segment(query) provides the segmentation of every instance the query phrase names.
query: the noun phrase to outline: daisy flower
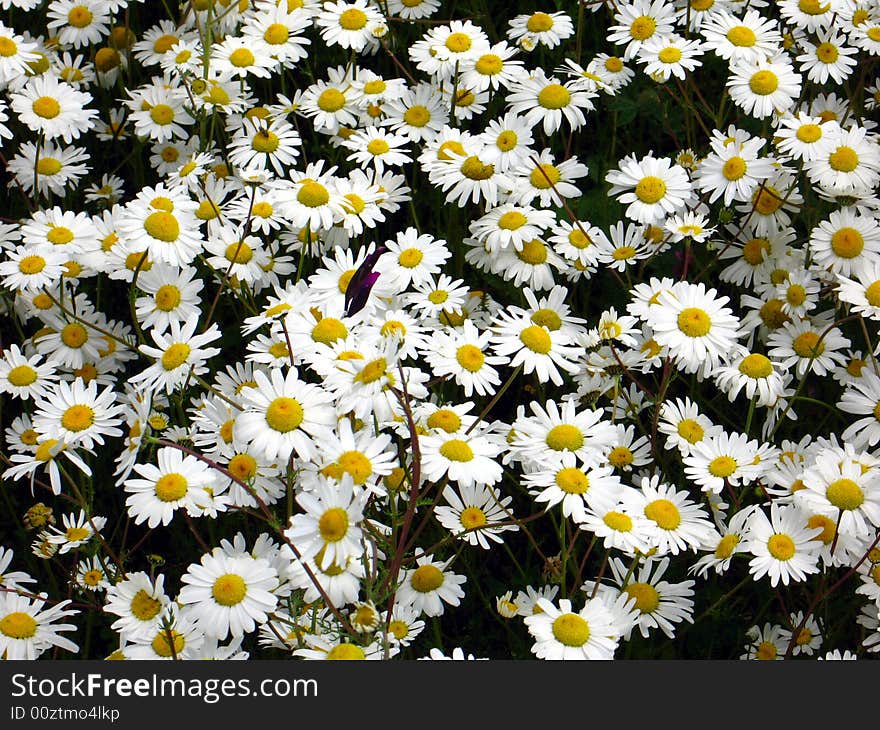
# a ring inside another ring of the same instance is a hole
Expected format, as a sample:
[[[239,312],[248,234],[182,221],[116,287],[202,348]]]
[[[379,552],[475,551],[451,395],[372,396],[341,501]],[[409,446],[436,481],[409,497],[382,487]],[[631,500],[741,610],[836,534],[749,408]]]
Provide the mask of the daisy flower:
[[[604,179],[612,185],[607,194],[614,196],[623,193],[618,199],[622,204],[627,205],[626,216],[640,223],[653,224],[678,211],[684,206],[691,195],[691,185],[686,171],[666,158],[655,158],[650,153],[640,160],[633,157],[624,158],[619,164],[619,169],[609,171]]]
[[[108,589],[111,584],[107,575],[98,557],[94,556],[78,562],[76,580],[78,586],[86,591],[95,592]]]
[[[591,99],[596,96],[571,84],[560,83],[554,76],[547,77],[539,68],[538,72],[512,86],[506,98],[506,103],[510,113],[523,116],[527,123],[533,127],[541,123],[545,134],[549,136],[560,130],[564,119],[570,130],[577,130],[586,123],[585,113],[594,110]]]
[[[462,487],[474,485],[493,485],[502,479],[503,469],[496,459],[502,453],[502,447],[493,439],[476,431],[469,434],[461,433],[448,434],[444,432],[420,436],[419,443],[422,461],[421,465],[423,478],[437,483],[445,477]]]
[[[616,431],[613,425],[603,419],[602,410],[579,409],[574,400],[565,400],[558,404],[550,398],[543,405],[537,401],[533,401],[528,405],[533,415],[525,416],[525,409],[512,424],[514,435],[510,444],[522,458],[541,466],[557,466],[566,454],[576,456],[581,462],[592,465],[599,463],[616,438]]]
[[[687,570],[703,578],[711,569],[720,575],[726,573],[734,556],[745,553],[747,546],[743,541],[749,519],[753,511],[761,508],[757,505],[751,505],[737,511],[731,518],[727,525],[719,524],[719,532],[714,532],[707,537],[707,541],[701,548],[713,551],[702,557]]]
[[[463,88],[471,89],[474,93],[478,93],[489,90],[508,89],[525,77],[526,73],[522,61],[516,59],[517,49],[509,46],[505,41],[501,41],[483,50],[482,54],[474,58],[471,62],[464,64],[460,78],[460,82]]]
[[[750,573],[756,581],[769,574],[771,587],[775,587],[780,581],[787,586],[791,581],[798,582],[807,580],[807,575],[819,572],[818,556],[821,545],[815,538],[820,529],[807,528],[799,507],[780,505],[773,501],[770,505],[770,518],[763,509],[754,510],[748,522],[745,536],[746,550],[754,556],[749,563]]]
[[[714,527],[702,506],[690,500],[688,491],[676,491],[674,486],[660,481],[659,477],[642,477],[639,488],[624,492],[621,498],[625,511],[636,513],[648,519],[652,524],[651,532],[646,537],[648,541],[657,551],[657,555],[661,556],[668,553],[674,555],[687,550],[695,551],[708,540],[709,536],[714,532]]]
[[[512,513],[508,506],[512,500],[511,496],[502,497],[498,491],[487,485],[460,485],[458,491],[448,484],[444,489],[442,495],[446,503],[435,508],[434,514],[441,525],[471,545],[489,549],[492,543],[502,543],[503,539],[499,534],[508,531],[518,531],[519,527],[515,524],[493,524],[512,520]]]
[[[317,232],[323,229],[329,229],[345,215],[345,201],[335,188],[333,174],[337,168],[332,167],[326,171],[323,170],[323,160],[307,165],[304,172],[296,174],[294,183],[285,197],[283,213],[297,229],[308,227],[310,231]]]
[[[5,287],[11,291],[37,292],[55,286],[61,279],[65,271],[64,265],[67,259],[66,252],[44,246],[35,248],[32,244],[27,244],[4,252],[4,260],[0,262],[0,279]]]
[[[814,372],[821,377],[839,365],[845,365],[845,359],[841,349],[851,346],[850,340],[844,336],[837,327],[828,327],[831,323],[824,320],[813,322],[807,319],[796,322],[786,322],[778,329],[770,333],[767,340],[768,356],[786,370],[796,365],[796,376],[801,377],[807,372]]]
[[[713,139],[713,151],[701,160],[695,176],[695,186],[703,192],[710,192],[709,204],[722,197],[725,206],[729,206],[733,201],[748,201],[760,183],[770,177],[773,171],[774,160],[770,158],[759,158],[759,153],[765,142],[762,138],[756,137],[741,143],[715,144]]]
[[[344,70],[341,77],[330,81],[319,81],[309,86],[302,95],[296,111],[302,115],[310,118],[315,129],[325,131],[330,134],[337,134],[342,126],[349,127],[355,126],[357,121],[355,114],[354,97],[350,82]]]
[[[380,123],[384,126],[389,126],[394,131],[404,135],[414,142],[430,142],[442,131],[449,118],[449,110],[444,101],[442,95],[430,84],[422,83],[408,89],[397,98],[387,100],[383,106],[386,116]]]
[[[467,318],[460,329],[434,332],[429,341],[430,346],[424,350],[423,356],[436,377],[450,377],[462,387],[465,397],[470,398],[473,394],[486,395],[492,393],[501,382],[496,366],[505,365],[510,361],[507,357],[489,354],[489,346],[492,336],[491,330],[481,331]]]
[[[662,291],[659,296],[658,306],[648,309],[646,321],[653,331],[656,342],[666,348],[685,372],[693,373],[701,369],[705,372],[717,367],[723,357],[728,355],[737,345],[739,322],[728,307],[724,306],[728,301],[728,296],[718,297],[715,289],[706,290],[704,283],[693,284],[683,281],[674,285],[670,291]]]
[[[600,598],[588,599],[581,611],[573,612],[571,600],[560,598],[558,607],[545,598],[540,598],[536,601],[541,613],[525,617],[524,621],[535,642],[530,650],[540,659],[553,660],[613,660],[620,638],[620,632],[613,615],[604,602]]]
[[[185,584],[180,591],[177,599],[188,617],[193,619],[206,634],[222,640],[229,636],[236,638],[253,631],[261,624],[265,622],[277,606],[278,598],[273,592],[279,584],[278,572],[264,558],[255,558],[248,554],[228,555],[218,546],[210,553],[204,554],[198,564],[191,564],[180,580]]]
[[[540,383],[550,381],[556,385],[562,385],[564,381],[561,370],[573,375],[581,368],[576,361],[579,351],[571,338],[560,330],[549,330],[546,326],[534,324],[528,314],[512,314],[502,310],[498,314],[492,326],[493,336],[491,341],[495,352],[498,356],[510,357],[510,367],[515,368],[522,365],[524,374],[535,372]]]
[[[751,660],[770,661],[783,659],[787,649],[787,643],[783,642],[784,628],[775,624],[765,623],[762,628],[757,625],[750,627],[746,633],[749,642],[746,647],[746,653],[740,656],[740,660]]]
[[[42,534],[50,544],[60,546],[57,553],[62,555],[86,544],[105,526],[107,519],[99,516],[87,516],[85,511],[81,509],[76,516],[72,513],[62,516],[62,528],[50,526],[48,531]]]
[[[732,63],[727,84],[731,100],[748,114],[759,119],[766,118],[777,112],[790,108],[801,92],[801,76],[795,72],[787,56],[777,55],[770,58],[762,58],[757,60],[739,61]]]
[[[741,61],[755,63],[777,54],[782,44],[782,37],[779,32],[777,22],[773,19],[764,17],[755,8],[750,8],[740,17],[725,10],[714,12],[702,22],[699,31],[705,40],[705,47],[720,57],[732,63],[736,63]]]
[[[12,344],[0,355],[0,393],[8,393],[14,397],[25,400],[42,398],[46,398],[58,377],[57,373],[58,363],[52,360],[43,361],[43,357],[39,354],[34,354],[28,357],[21,351],[18,345]]]
[[[207,372],[206,360],[222,352],[220,348],[204,346],[221,338],[222,334],[214,322],[205,332],[194,334],[199,321],[194,318],[182,325],[172,321],[168,333],[160,333],[154,328],[150,333],[156,346],[141,345],[138,350],[156,361],[146,369],[130,378],[129,382],[139,384],[142,388],[153,391],[163,390],[169,394],[189,381],[192,375],[201,375]]]
[[[98,114],[96,110],[87,108],[93,97],[89,93],[77,90],[52,75],[44,74],[30,78],[21,90],[10,94],[10,107],[18,115],[20,122],[33,132],[41,134],[44,139],[51,140],[60,137],[66,142],[70,143],[93,128]]]
[[[295,545],[303,559],[314,558],[319,567],[324,570],[335,564],[345,564],[350,559],[357,559],[363,552],[363,534],[359,525],[364,519],[363,511],[370,493],[365,490],[354,490],[354,483],[350,475],[344,475],[339,481],[326,479],[318,480],[309,491],[300,493],[295,499],[305,513],[293,515],[284,534]]]
[[[822,630],[819,622],[813,614],[809,615],[805,620],[803,611],[797,611],[789,616],[790,624],[792,629],[782,629],[779,641],[786,647],[791,643],[792,636],[796,629],[797,633],[792,650],[792,657],[800,654],[811,656],[822,644]]]
[[[837,520],[836,529],[841,533],[860,538],[871,537],[873,527],[880,525],[880,486],[876,469],[865,471],[860,463],[848,458],[841,460],[836,450],[824,450],[815,457],[813,464],[804,470],[802,477],[804,488],[795,492],[794,503],[809,511],[813,511]]]
[[[386,277],[392,280],[396,289],[402,291],[413,285],[420,286],[432,280],[435,275],[440,273],[443,265],[451,256],[445,241],[426,233],[420,234],[414,227],[409,227],[397,233],[395,239],[385,241],[386,251],[377,262],[376,269],[381,272],[380,276]]]
[[[782,393],[784,387],[782,375],[778,371],[778,366],[761,353],[745,353],[740,357],[733,359],[729,364],[721,366],[712,372],[712,376],[720,389],[727,394],[732,403],[742,390],[750,401],[754,397],[756,405],[767,406],[773,405]]]
[[[457,607],[465,594],[461,586],[467,581],[465,576],[456,574],[448,570],[452,558],[445,561],[435,561],[429,556],[423,555],[415,559],[418,567],[404,571],[401,582],[398,587],[396,596],[398,605],[409,607],[429,617],[439,616],[444,613],[444,603]]]
[[[697,40],[688,40],[676,34],[665,36],[659,36],[655,35],[643,42],[636,58],[637,62],[645,64],[644,72],[654,80],[660,82],[666,82],[672,76],[682,80],[686,78],[687,73],[702,65],[699,57],[704,53],[701,42]]]
[[[737,486],[749,484],[760,476],[761,468],[755,462],[758,444],[745,434],[720,432],[717,436],[708,437],[695,444],[690,454],[683,459],[685,475],[705,492],[713,492],[718,495],[723,489],[726,483]]]
[[[333,397],[319,386],[301,381],[295,368],[290,368],[285,376],[279,368],[273,368],[268,375],[260,370],[253,373],[256,386],[243,389],[240,394],[246,409],[235,419],[234,436],[244,442],[253,444],[255,449],[269,460],[279,459],[286,460],[294,453],[302,459],[312,459],[316,452],[315,439],[329,438],[328,432],[335,422],[335,414],[331,404]]]
[[[343,142],[343,146],[354,151],[346,159],[362,166],[373,166],[378,174],[382,174],[386,166],[395,167],[411,162],[411,157],[408,149],[403,146],[410,140],[406,137],[388,132],[376,127],[371,127],[365,130],[356,132]]]
[[[658,425],[658,431],[666,436],[666,445],[677,447],[682,456],[688,456],[698,443],[721,432],[722,427],[712,423],[711,419],[700,412],[699,406],[688,397],[683,399],[667,400],[661,404]]]
[[[614,15],[615,24],[608,28],[608,41],[620,45],[625,45],[623,60],[627,61],[636,57],[645,42],[654,37],[667,37],[673,32],[676,12],[673,4],[663,0],[634,0],[634,2],[619,5]]]
[[[845,36],[837,33],[832,30],[818,32],[815,43],[806,40],[803,45],[804,51],[795,58],[800,65],[800,70],[806,74],[807,78],[815,83],[823,84],[830,79],[837,84],[842,84],[851,74],[857,63],[858,49],[845,45]]]
[[[174,322],[181,324],[191,319],[197,319],[201,312],[199,295],[204,285],[203,279],[197,277],[197,269],[189,267],[179,268],[163,264],[156,264],[148,271],[140,273],[137,284],[138,289],[148,296],[138,297],[135,301],[135,313],[143,329],[153,328],[158,332],[164,333]]]
[[[63,619],[76,615],[77,611],[66,608],[72,601],[64,600],[44,610],[48,595],[42,592],[38,597],[25,597],[12,592],[0,591],[0,655],[8,660],[35,660],[52,646],[75,653],[79,651],[78,645],[60,633],[74,631],[78,628],[73,624],[57,622]]]
[[[110,31],[110,5],[104,0],[52,0],[47,7],[47,30],[57,38],[58,43],[75,48],[100,44],[102,40],[108,36]]]
[[[847,129],[837,128],[830,130],[827,153],[806,163],[805,170],[811,181],[833,195],[863,195],[875,189],[880,181],[880,150],[872,134],[869,138],[867,129],[862,126],[854,125]]]
[[[531,14],[516,15],[508,22],[507,38],[527,51],[531,51],[538,45],[543,45],[549,48],[554,48],[574,34],[574,27],[570,17],[565,12],[557,12],[547,13],[540,10]]]
[[[371,28],[376,24],[385,22],[381,12],[365,0],[354,0],[354,2],[323,2],[323,10],[315,17],[315,22],[320,31],[321,36],[328,46],[337,45],[356,52],[364,51],[369,46],[377,43],[371,32]]]
[[[488,163],[494,165],[501,173],[510,171],[527,163],[528,157],[532,154],[531,147],[534,141],[530,125],[524,118],[508,112],[503,117],[491,120],[479,136],[485,147],[481,153],[483,159]]]
[[[207,498],[206,488],[211,487],[217,479],[217,474],[204,462],[173,447],[163,447],[156,452],[157,464],[135,464],[132,469],[143,478],[127,478],[122,486],[127,494],[126,506],[136,525],[146,522],[148,527],[154,528],[161,524],[166,527],[172,521],[175,511],[182,508],[195,513],[197,503]]]
[[[523,473],[522,481],[537,503],[546,503],[545,511],[560,503],[563,516],[571,519],[576,525],[585,522],[588,508],[595,503],[604,505],[616,503],[624,488],[618,477],[614,475],[612,468],[589,463],[581,465],[572,453],[568,452],[562,454],[553,466]]]
[[[268,120],[245,118],[242,124],[235,132],[228,146],[229,160],[235,167],[266,169],[270,166],[279,175],[283,175],[286,169],[293,164],[299,156],[300,136],[293,126],[283,119],[272,119]]]
[[[104,444],[104,436],[119,436],[123,433],[118,427],[122,420],[120,416],[125,406],[117,403],[117,395],[113,386],[108,386],[99,395],[97,382],[93,380],[87,384],[81,379],[75,379],[72,384],[64,381],[54,384],[46,395],[35,399],[34,428],[45,437],[59,440],[66,444],[92,449],[95,444]]]
[[[810,233],[810,252],[817,266],[842,276],[851,276],[861,270],[867,265],[873,265],[880,262],[880,224],[874,216],[864,214],[856,210],[845,208],[832,212],[827,219],[820,222]]]
[[[273,54],[270,46],[262,38],[251,36],[232,36],[211,45],[210,54],[211,67],[224,76],[242,79],[252,76],[259,78],[271,78],[273,71],[279,64],[278,58]]]
[[[622,637],[628,641],[633,629],[637,628],[644,639],[649,636],[651,629],[659,628],[670,640],[675,637],[675,624],[684,622],[693,623],[694,594],[693,587],[695,583],[692,579],[673,584],[662,579],[669,566],[669,557],[664,557],[658,561],[646,559],[636,572],[631,573],[619,558],[612,558],[609,562],[615,585],[602,584],[599,591],[615,598],[617,593],[625,594],[637,611],[637,618],[634,625],[627,628]],[[588,580],[582,587],[585,592],[591,593],[596,583]]]
[[[560,198],[573,198],[581,195],[581,191],[573,182],[587,175],[589,171],[587,166],[579,162],[575,156],[558,163],[549,148],[544,148],[539,155],[529,154],[529,160],[521,165],[511,168],[511,174],[515,186],[510,195],[508,202],[520,205],[531,205],[537,197],[540,207],[546,208],[561,204]]]

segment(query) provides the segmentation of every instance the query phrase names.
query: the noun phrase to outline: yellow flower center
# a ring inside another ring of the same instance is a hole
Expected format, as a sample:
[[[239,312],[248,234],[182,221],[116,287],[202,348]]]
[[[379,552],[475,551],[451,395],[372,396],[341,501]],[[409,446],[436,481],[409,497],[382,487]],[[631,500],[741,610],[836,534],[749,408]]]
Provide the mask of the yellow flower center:
[[[642,41],[652,36],[656,29],[656,21],[653,17],[643,15],[635,19],[630,26],[630,34],[633,39],[637,41]]]
[[[229,57],[229,62],[234,66],[238,68],[245,68],[254,64],[255,60],[254,54],[248,48],[239,48],[232,52]]]
[[[76,432],[86,430],[94,424],[95,418],[93,409],[84,405],[73,405],[65,410],[61,417],[61,424],[67,431]]]
[[[217,603],[223,606],[230,607],[238,604],[244,600],[247,590],[246,584],[243,578],[236,574],[231,574],[227,573],[217,578],[214,583],[212,589],[212,596]]]
[[[155,305],[158,310],[165,312],[169,312],[175,309],[181,303],[181,294],[180,289],[175,285],[167,284],[160,287],[154,296]]]
[[[859,156],[851,147],[844,145],[836,147],[836,150],[829,155],[828,162],[831,168],[836,171],[845,172],[850,172],[856,169],[859,164]]]
[[[274,152],[278,149],[280,142],[279,138],[273,131],[263,129],[257,132],[253,137],[251,143],[252,149],[258,152],[266,154],[270,154]]]
[[[422,105],[414,105],[406,110],[403,116],[403,118],[406,124],[413,127],[420,128],[426,126],[429,122],[431,118],[430,113],[426,107]]]
[[[318,526],[322,538],[327,542],[337,542],[345,536],[348,530],[349,524],[349,517],[347,511],[339,506],[328,510],[321,515]]]
[[[383,377],[387,375],[387,363],[386,358],[380,357],[364,365],[364,366],[354,379],[357,382],[367,384],[378,381]]]
[[[227,465],[228,471],[241,481],[247,482],[256,476],[258,468],[256,460],[251,455],[244,453],[234,455]]]
[[[188,481],[184,476],[178,473],[170,473],[162,476],[158,479],[155,485],[155,493],[158,499],[164,502],[174,502],[183,498],[186,494],[188,490]]]
[[[565,646],[572,647],[580,647],[587,643],[590,637],[590,630],[588,622],[579,615],[572,613],[565,613],[556,618],[553,622],[552,627],[552,632],[555,639]]]
[[[614,467],[619,468],[627,467],[633,463],[634,459],[634,454],[627,446],[616,446],[609,452],[608,459],[609,463]]]
[[[626,586],[624,592],[635,599],[635,607],[643,614],[650,614],[658,609],[660,602],[660,596],[658,592],[651,584],[644,582],[635,582]]]
[[[658,58],[662,63],[671,64],[677,63],[681,60],[682,56],[681,50],[673,46],[670,46],[662,49],[658,54]]]
[[[459,439],[451,439],[441,445],[439,450],[440,454],[450,461],[461,462],[468,462],[473,460],[474,456],[473,451],[470,446],[466,441]]]
[[[225,251],[225,258],[232,263],[239,264],[246,264],[253,258],[253,251],[247,243],[240,241],[228,245]]]
[[[727,40],[733,45],[739,47],[750,47],[754,46],[757,40],[755,33],[751,28],[743,25],[733,27],[729,30],[726,36]]]
[[[183,365],[186,361],[190,354],[191,350],[190,346],[184,343],[175,343],[166,349],[161,358],[161,364],[165,371],[171,371]]]
[[[573,467],[565,467],[558,471],[555,477],[555,483],[564,493],[579,495],[586,493],[588,491],[590,484],[588,476],[580,469]]]
[[[68,227],[53,225],[47,233],[47,240],[54,245],[63,245],[68,243],[74,239],[74,234]]]
[[[346,97],[342,92],[334,88],[330,88],[323,91],[318,98],[317,103],[318,107],[323,111],[331,113],[338,111],[344,107],[346,102]]]
[[[364,651],[361,647],[351,643],[346,642],[338,644],[327,653],[326,660],[339,660],[343,661],[358,660],[365,660],[366,656]]]
[[[310,208],[316,208],[325,205],[329,202],[330,196],[329,192],[325,186],[319,183],[312,181],[302,184],[297,194],[297,201]]]
[[[27,365],[20,365],[11,369],[7,376],[8,382],[15,387],[25,387],[34,383],[37,379],[37,371],[33,368]]]
[[[666,193],[666,184],[661,178],[654,176],[646,176],[639,181],[635,188],[635,194],[640,201],[646,204],[654,204],[663,198]]]
[[[876,280],[865,288],[865,296],[868,304],[874,307],[880,307],[880,280]]]
[[[826,490],[826,497],[832,505],[836,507],[840,510],[846,510],[850,511],[858,509],[864,501],[864,495],[863,491],[855,481],[847,478],[841,478],[829,484]]]
[[[466,33],[456,32],[449,35],[445,42],[445,45],[448,50],[454,53],[463,53],[469,50],[472,45],[472,40]]]
[[[763,354],[754,353],[745,357],[738,367],[739,371],[748,377],[755,379],[766,378],[773,372],[772,363]]]
[[[774,660],[776,657],[778,652],[774,643],[769,641],[763,641],[758,646],[756,650],[756,660]]]
[[[795,555],[795,545],[792,539],[786,534],[782,533],[778,533],[771,536],[768,540],[767,545],[770,555],[774,558],[781,561],[788,561]]]
[[[728,456],[720,456],[713,459],[708,465],[708,471],[713,476],[726,479],[736,471],[738,465],[734,459]]]
[[[630,532],[633,528],[633,523],[631,518],[626,514],[613,510],[606,513],[603,518],[603,522],[611,529],[618,532]]]
[[[143,226],[145,231],[153,238],[165,242],[172,242],[176,241],[180,233],[179,223],[173,214],[163,211],[157,211],[150,214],[145,220]]]
[[[719,542],[714,552],[715,557],[721,561],[730,557],[741,539],[740,535],[734,534],[730,534],[723,537]]]
[[[269,45],[283,45],[289,38],[289,31],[287,27],[279,23],[271,23],[264,32],[263,38]]]
[[[428,417],[427,424],[429,428],[437,428],[449,433],[454,433],[461,428],[461,418],[456,412],[449,409],[439,409]]]
[[[677,426],[677,434],[693,445],[702,440],[705,432],[702,426],[695,419],[682,419]]]
[[[647,504],[644,509],[645,516],[657,524],[661,529],[670,530],[674,530],[681,524],[681,517],[678,508],[670,501],[666,499],[657,499]]]
[[[83,346],[88,339],[88,334],[85,328],[79,323],[74,322],[66,325],[61,331],[61,339],[63,344],[68,347],[73,349],[77,349]]]
[[[277,397],[269,405],[266,412],[265,419],[270,428],[281,433],[288,433],[298,428],[301,424],[304,418],[304,412],[301,405],[296,399],[287,397]]]
[[[497,54],[483,54],[475,63],[475,69],[480,75],[492,76],[496,75],[502,71],[503,67],[503,61]]]
[[[837,61],[839,54],[837,47],[830,43],[825,42],[816,47],[816,55],[819,61],[828,64],[832,64]]]
[[[444,580],[442,572],[435,566],[430,564],[421,566],[415,570],[410,579],[412,588],[418,592],[423,593],[428,593],[437,589],[443,584]]]
[[[549,164],[539,164],[530,174],[530,184],[535,188],[541,190],[546,190],[552,188],[561,178],[561,174],[555,165]]]
[[[329,345],[338,340],[343,339],[348,335],[348,331],[346,327],[340,320],[334,318],[326,317],[318,322],[312,330],[311,335],[312,339],[316,342]]]
[[[567,450],[575,452],[584,446],[584,435],[580,429],[570,424],[560,424],[550,429],[545,439],[546,444],[552,449],[556,451],[562,451]]]
[[[508,230],[516,230],[527,223],[527,218],[521,213],[517,211],[509,211],[500,216],[497,224],[499,229]]]
[[[462,164],[460,168],[461,173],[469,179],[479,181],[485,180],[491,178],[494,173],[494,166],[490,164],[485,164],[476,156],[469,156]]]
[[[756,95],[765,96],[771,94],[776,91],[779,85],[779,80],[776,74],[769,70],[761,70],[752,75],[749,81],[750,90]]]
[[[553,19],[549,14],[542,12],[536,12],[529,17],[526,24],[528,31],[532,33],[539,33],[549,31],[553,26]]]
[[[864,247],[864,239],[861,233],[857,229],[850,227],[842,227],[835,232],[831,238],[831,247],[833,252],[839,257],[849,259],[854,258],[860,255]]]
[[[154,618],[161,610],[161,602],[151,597],[145,590],[141,589],[135,594],[130,605],[130,609],[134,617],[141,621],[148,621]]]
[[[807,331],[795,338],[791,347],[797,355],[802,358],[811,358],[820,356],[824,350],[824,344],[819,341],[819,335],[815,332],[811,331]]]
[[[477,347],[469,343],[458,348],[456,352],[456,360],[464,369],[470,372],[478,372],[483,366],[485,358],[481,350]]]
[[[730,181],[738,180],[745,175],[747,167],[745,161],[740,157],[736,156],[728,159],[723,166],[722,173],[725,178]]]
[[[169,643],[168,632],[164,631],[158,632],[152,641],[151,646],[153,650],[158,656],[167,658],[180,655],[184,648],[185,642],[183,635],[176,631],[171,630],[171,641]]]
[[[31,638],[35,635],[38,625],[36,620],[29,614],[22,612],[13,612],[6,615],[0,622],[0,632],[9,638],[18,640]]]
[[[702,309],[694,307],[683,309],[678,315],[677,322],[679,330],[688,336],[693,338],[702,337],[708,334],[711,328],[711,320],[708,314]]]
[[[530,241],[524,242],[521,250],[517,251],[515,256],[525,263],[535,266],[545,263],[547,259],[547,246],[539,239],[533,239]]]
[[[43,96],[32,102],[32,111],[38,116],[45,119],[52,119],[56,117],[60,114],[61,108],[57,100],[48,96]]]
[[[339,15],[339,24],[344,30],[353,31],[359,30],[365,27],[367,23],[367,16],[362,10],[355,8],[350,8]]]
[[[552,345],[552,341],[547,331],[542,327],[535,325],[524,328],[520,333],[519,338],[525,347],[534,352],[545,355],[551,351]]]
[[[570,103],[571,97],[570,93],[567,88],[557,82],[546,86],[538,93],[538,103],[543,107],[547,109],[560,109],[566,107]]]

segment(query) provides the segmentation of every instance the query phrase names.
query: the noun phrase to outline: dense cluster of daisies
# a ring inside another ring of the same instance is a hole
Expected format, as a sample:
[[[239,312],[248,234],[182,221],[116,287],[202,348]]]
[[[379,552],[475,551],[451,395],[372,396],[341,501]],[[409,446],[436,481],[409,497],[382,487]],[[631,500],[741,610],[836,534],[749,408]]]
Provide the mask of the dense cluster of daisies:
[[[880,346],[880,148],[871,115],[879,107],[880,8],[871,0],[596,0],[566,9],[451,18],[440,0],[198,0],[181,4],[174,18],[153,17],[158,5],[114,0],[0,0],[0,145],[13,217],[0,224],[2,490],[32,545],[0,546],[0,657],[11,659],[78,654],[88,613],[102,614],[119,641],[108,658],[238,659],[280,652],[306,659],[402,658],[426,626],[479,589],[461,557],[535,551],[546,569],[492,599],[500,620],[520,620],[533,654],[542,659],[612,659],[635,637],[672,642],[702,614],[701,582],[765,585],[779,597],[768,614],[742,617],[741,658],[855,658],[880,650]],[[641,83],[689,103],[689,147],[674,149],[662,129],[646,154],[628,153],[606,170],[589,170],[583,152],[609,101]],[[850,595],[853,645],[829,646],[819,606],[833,591]],[[620,219],[603,228],[574,213],[592,175],[619,206]],[[466,637],[448,636],[455,650],[423,649],[425,659],[470,658]],[[148,556],[144,543],[192,545],[193,556]],[[598,280],[622,297],[618,306],[581,293]],[[436,225],[447,217],[466,221],[455,239]],[[713,78],[720,79],[718,97],[706,99]]]

